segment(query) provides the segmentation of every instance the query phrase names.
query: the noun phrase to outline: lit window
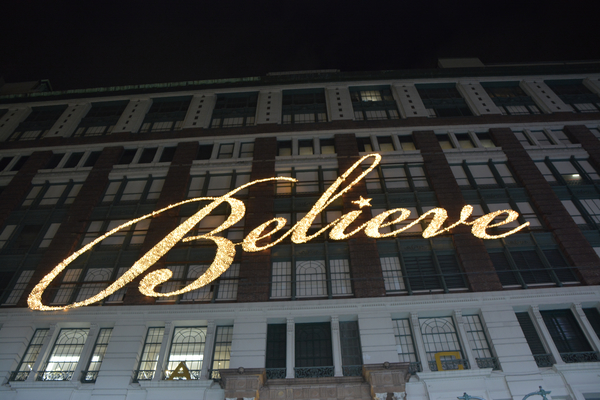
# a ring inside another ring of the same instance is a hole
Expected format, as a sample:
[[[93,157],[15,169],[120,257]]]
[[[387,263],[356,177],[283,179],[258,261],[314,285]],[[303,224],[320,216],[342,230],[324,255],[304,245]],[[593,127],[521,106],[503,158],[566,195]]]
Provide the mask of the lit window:
[[[112,328],[105,328],[100,330],[86,371],[83,372],[82,382],[95,382],[98,376],[99,371],[106,352],[106,350],[112,334]]]
[[[151,380],[154,376],[161,347],[164,333],[164,327],[157,327],[153,328],[149,328],[148,330],[138,368],[135,375],[134,381],[147,380]]]
[[[239,127],[255,125],[255,118],[258,94],[254,93],[226,94],[219,94],[217,97],[210,126],[212,128]]]
[[[174,331],[164,379],[168,379],[181,363],[189,370],[190,378],[196,380],[200,378],[203,362],[207,328],[205,327],[176,327]],[[177,376],[172,379],[183,379]]]
[[[25,381],[33,369],[49,331],[48,329],[37,329],[34,334],[15,372],[12,372],[9,381]]]
[[[233,336],[233,326],[218,326],[216,330],[212,367],[210,371],[210,377],[213,379],[220,379],[220,375],[219,371],[222,369],[228,369],[230,360],[232,338]]]
[[[399,119],[399,115],[395,100],[394,100],[389,86],[382,86],[380,87],[351,87],[350,92],[354,113],[355,120],[376,120]]]
[[[304,123],[327,122],[325,94],[323,89],[307,89],[305,90],[287,90],[283,91],[282,106],[282,124]]]
[[[409,371],[412,373],[421,372],[421,365],[418,359],[411,329],[410,323],[408,319],[397,319],[392,321],[393,323],[396,346],[400,362],[405,362],[409,363]]]
[[[452,317],[442,317],[438,318],[420,318],[419,321],[427,358],[431,371],[445,370],[468,369],[469,367],[468,362],[465,358],[457,335]]]
[[[58,381],[71,380],[78,363],[90,329],[61,329],[48,359],[44,367],[39,371],[37,379],[45,381]]]
[[[150,132],[163,132],[181,129],[188,108],[193,96],[182,96],[180,97],[158,98],[153,99],[152,104],[145,117],[140,130],[141,133]]]

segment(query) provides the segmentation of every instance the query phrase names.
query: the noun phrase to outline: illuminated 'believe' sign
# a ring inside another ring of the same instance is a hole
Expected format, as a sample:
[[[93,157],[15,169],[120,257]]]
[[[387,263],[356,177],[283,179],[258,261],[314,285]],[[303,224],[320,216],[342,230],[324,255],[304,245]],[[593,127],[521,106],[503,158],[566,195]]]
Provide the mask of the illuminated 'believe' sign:
[[[33,310],[62,310],[89,305],[105,298],[128,284],[154,264],[180,241],[185,242],[202,239],[213,241],[217,247],[215,259],[203,275],[182,289],[166,293],[157,293],[154,288],[172,278],[172,272],[168,269],[160,269],[147,274],[141,281],[139,287],[140,292],[148,296],[163,297],[178,295],[201,288],[216,279],[230,267],[235,255],[235,246],[240,245],[245,252],[256,252],[272,247],[291,235],[291,241],[298,244],[308,242],[331,228],[329,238],[336,240],[346,239],[363,230],[368,237],[377,238],[393,237],[409,229],[431,215],[433,217],[421,235],[425,238],[430,238],[450,230],[459,225],[472,225],[472,235],[482,239],[494,239],[508,236],[528,226],[528,222],[500,235],[489,235],[485,229],[507,224],[516,220],[519,214],[512,210],[502,210],[484,215],[468,223],[473,207],[469,205],[464,206],[457,222],[445,228],[441,228],[447,218],[447,211],[442,208],[433,208],[413,221],[392,232],[380,233],[380,229],[405,221],[411,215],[407,208],[397,208],[383,212],[350,232],[345,232],[349,227],[361,214],[362,210],[348,212],[310,236],[306,236],[317,215],[333,202],[347,192],[377,166],[382,158],[379,154],[369,154],[357,161],[328,188],[311,209],[299,222],[278,238],[267,244],[257,245],[262,240],[267,239],[286,225],[286,218],[275,218],[265,222],[254,229],[239,243],[235,244],[226,238],[215,235],[234,225],[245,216],[245,204],[232,196],[243,189],[258,183],[272,181],[283,181],[296,182],[296,179],[285,177],[274,177],[250,182],[220,197],[203,197],[186,200],[169,206],[125,223],[101,236],[74,253],[59,264],[37,284],[28,297],[28,305]],[[65,306],[47,306],[42,304],[42,294],[54,279],[72,262],[99,242],[124,228],[178,206],[199,201],[211,202],[181,224],[151,249],[119,278],[105,289],[90,298]],[[207,215],[224,202],[231,206],[231,213],[223,224],[204,235],[183,237]],[[373,158],[372,164],[355,179],[342,189],[337,191],[355,169],[368,158]],[[369,205],[370,199],[361,199],[353,202],[361,208]],[[492,224],[493,219],[503,214],[507,214],[506,218],[500,222]],[[391,220],[387,220],[397,213],[401,215]]]

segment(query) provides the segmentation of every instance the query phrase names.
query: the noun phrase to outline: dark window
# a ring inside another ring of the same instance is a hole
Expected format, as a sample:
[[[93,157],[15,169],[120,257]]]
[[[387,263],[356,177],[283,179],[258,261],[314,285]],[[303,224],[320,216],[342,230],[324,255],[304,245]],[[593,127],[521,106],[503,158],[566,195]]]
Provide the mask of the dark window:
[[[598,337],[600,338],[600,313],[597,308],[584,308],[583,310],[587,318],[595,332]]]
[[[81,121],[74,134],[75,137],[80,137],[99,136],[107,134],[111,132],[126,108],[128,101],[115,101],[111,102],[106,102],[92,103],[92,107],[85,117]]]
[[[52,169],[56,168],[64,156],[65,154],[63,153],[61,154],[53,154],[50,159],[46,164],[44,167],[44,169]]]
[[[379,145],[380,151],[385,152],[389,151],[393,151],[395,150],[393,142],[392,137],[388,136],[378,136],[377,139]]]
[[[360,340],[360,335],[358,327],[358,322],[355,321],[339,322],[340,339],[342,360],[342,367],[344,376],[362,376],[362,364],[363,364]]]
[[[279,141],[277,142],[278,148],[278,156],[291,156],[292,154],[292,142],[290,141]]]
[[[440,145],[443,150],[450,149],[454,148],[454,147],[448,134],[437,134],[436,137],[437,138]]]
[[[196,160],[208,160],[211,158],[213,149],[213,145],[211,144],[209,145],[200,145],[198,148],[197,157],[196,155]]]
[[[333,363],[331,341],[331,331],[329,322],[321,323],[295,324],[295,355],[296,377],[305,377],[305,372],[314,377],[314,373],[306,367],[331,367],[331,376],[333,376]]]
[[[146,148],[144,149],[143,149],[142,153],[138,161],[141,164],[150,163],[153,161],[157,151],[157,148]]]
[[[529,95],[526,94],[520,87],[518,82],[487,82],[481,84],[492,99],[495,105],[498,106],[503,114],[514,115],[541,114],[539,109]]]
[[[28,160],[29,158],[29,156],[21,156],[13,166],[11,169],[11,171],[19,171]]]
[[[4,170],[13,159],[15,157],[2,157],[0,160],[0,172]]]
[[[399,140],[403,151],[417,150],[416,149],[412,136],[413,135],[402,135],[404,136],[399,136]]]
[[[66,162],[63,167],[64,168],[75,168],[79,163],[84,154],[84,152],[77,152],[71,154]]]
[[[335,154],[336,152],[335,147],[335,143],[334,139],[320,139],[320,144],[321,154]]]
[[[181,129],[183,121],[192,98],[191,96],[183,96],[181,97],[173,97],[153,99],[153,103],[145,117],[139,132],[160,132],[171,131]]]
[[[356,139],[357,141],[358,148],[359,152],[372,152],[373,150],[371,143],[371,141],[369,137],[360,137]]]
[[[258,95],[257,93],[242,93],[240,94],[219,94],[217,97],[210,126],[211,128],[236,127],[250,126],[255,124],[255,118]]]
[[[472,141],[468,133],[456,133],[455,136],[459,144],[459,146],[463,149],[467,149],[474,148],[475,146]]]
[[[131,164],[137,152],[137,149],[125,149],[118,163],[118,165],[124,165]]]
[[[399,119],[399,114],[389,86],[376,86],[374,87],[351,87],[350,92],[354,113],[355,120],[374,120]]]
[[[575,112],[600,112],[600,96],[599,96],[591,91],[583,84],[583,80],[579,79],[575,79],[573,80],[550,80],[545,82],[559,97],[564,103],[571,105]]]
[[[282,123],[286,124],[304,123],[327,122],[325,94],[323,89],[308,89],[306,90],[299,90],[283,91],[282,108]]]
[[[34,107],[28,117],[22,122],[19,125],[9,138],[8,141],[27,140],[36,140],[40,138],[51,129],[54,124],[66,109],[66,105],[62,106],[56,106]]]
[[[540,311],[546,326],[554,343],[564,362],[568,363],[588,361],[600,361],[599,354],[593,351],[578,323],[574,316],[570,310],[551,310],[549,311]]]
[[[86,160],[83,166],[86,167],[93,167],[97,161],[100,156],[102,152],[100,151],[92,151]]]
[[[23,226],[23,227],[18,235],[15,239],[12,247],[16,249],[22,250],[26,250],[30,248],[38,237],[43,226],[41,223],[36,225],[27,225]]]
[[[540,367],[549,367],[553,365],[554,361],[551,355],[546,350],[528,313],[526,312],[518,312],[516,316],[532,354],[539,368]]]
[[[173,159],[176,151],[177,147],[165,147],[162,152],[159,162],[172,162]]]
[[[286,324],[269,324],[267,327],[267,338],[266,361],[266,368],[281,369],[286,369]],[[283,371],[283,378],[285,378],[285,371]]]
[[[415,85],[417,89],[425,107],[428,109],[430,116],[435,117],[448,117],[471,116],[472,114],[465,101],[456,88],[453,82],[448,84],[421,84]]]
[[[299,140],[298,143],[298,149],[299,155],[313,155],[314,153],[313,145],[313,141],[311,140]]]
[[[482,146],[487,148],[491,148],[495,147],[495,145],[491,137],[488,133],[482,132],[484,133],[476,133],[477,137],[479,140]]]

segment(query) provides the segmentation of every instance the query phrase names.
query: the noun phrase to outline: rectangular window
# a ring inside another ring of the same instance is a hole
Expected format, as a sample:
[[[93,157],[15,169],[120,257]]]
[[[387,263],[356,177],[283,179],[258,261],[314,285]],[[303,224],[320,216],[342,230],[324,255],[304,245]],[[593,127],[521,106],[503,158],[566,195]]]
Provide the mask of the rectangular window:
[[[142,380],[152,380],[154,376],[156,369],[159,355],[164,333],[164,327],[157,327],[153,328],[149,328],[148,330],[137,371],[135,373],[134,381],[136,382]]]
[[[12,372],[9,381],[25,381],[33,369],[45,340],[49,331],[48,329],[37,329],[34,334],[16,370]]]
[[[66,182],[68,183],[54,183],[50,184],[48,182],[42,185],[33,185],[22,204],[23,207],[29,207],[33,208],[38,207],[60,207],[60,206],[72,204],[76,196],[77,196],[83,185],[82,183]]]
[[[576,319],[570,310],[550,310],[546,311],[540,311],[545,324],[562,359],[566,363],[570,363],[596,361],[600,361],[600,354],[592,349]]]
[[[327,118],[325,94],[323,89],[305,89],[301,90],[284,90],[282,102],[282,124],[308,123],[326,122]]]
[[[399,257],[381,257],[380,261],[382,269],[386,293],[401,292],[405,291],[405,287]]]
[[[61,329],[48,359],[44,367],[38,373],[37,380],[48,381],[62,381],[71,380],[78,363],[90,329]]]
[[[442,84],[419,84],[415,85],[417,89],[425,107],[430,111],[430,115],[434,117],[448,117],[471,116],[472,113],[464,100],[456,88],[456,83],[446,83]]]
[[[74,152],[76,153],[71,153],[69,157],[63,166],[63,168],[74,168],[78,166],[84,154],[84,152]]]
[[[537,142],[540,146],[549,146],[554,145],[549,136],[544,131],[540,130],[535,130],[537,131],[530,131],[531,137],[533,137]]]
[[[255,118],[258,95],[255,91],[251,93],[225,94],[218,94],[214,108],[210,127],[215,128],[236,127],[251,126],[255,124]]]
[[[254,148],[254,144],[253,142],[249,142],[247,143],[241,143],[240,148],[239,158],[252,158],[253,156]]]
[[[10,164],[10,162],[15,158],[11,156],[9,157],[2,157],[0,160],[0,172],[5,170],[4,169]]]
[[[525,132],[521,131],[513,131],[514,134],[519,141],[524,147],[531,146],[534,144],[533,142]]]
[[[138,164],[146,164],[151,163],[154,161],[158,148],[156,147],[152,147],[154,148],[143,148],[142,152],[138,161]]]
[[[163,187],[165,180],[164,178],[153,178],[153,177],[141,179],[129,179],[125,177],[124,179],[110,181],[103,198],[102,202],[117,204],[125,202],[155,202],[159,197]]]
[[[141,133],[150,132],[163,132],[181,129],[188,108],[193,96],[178,96],[180,97],[157,98],[153,99],[152,105],[145,117],[140,129]]]
[[[458,338],[452,317],[440,317],[438,318],[420,318],[419,321],[427,358],[429,366],[432,371],[446,370],[469,369],[468,361],[465,358]]]
[[[362,355],[359,330],[357,321],[348,321],[346,322],[339,322],[340,342],[341,348],[342,364],[343,376],[362,376],[362,366],[363,362]]]
[[[436,134],[436,138],[437,138],[442,150],[446,150],[454,148],[454,147],[450,138],[448,134]]]
[[[378,136],[377,139],[379,146],[381,152],[395,151],[394,145],[393,142],[392,137],[388,136]]]
[[[329,322],[322,323],[295,323],[295,378],[322,377],[333,376],[334,371],[333,364],[331,337],[331,327]]]
[[[371,144],[371,139],[368,137],[360,137],[356,139],[357,141],[358,148],[359,152],[369,152],[369,153],[373,151],[373,148]]]
[[[416,148],[413,140],[412,135],[403,135],[398,137],[401,146],[403,151],[409,151],[416,150]]]
[[[484,148],[492,148],[496,147],[491,137],[488,133],[484,132],[478,132],[480,133],[476,133],[476,135],[479,140],[481,144]]]
[[[399,115],[396,103],[393,97],[389,86],[374,86],[370,87],[349,87],[354,113],[355,120],[374,120],[399,119]]]
[[[320,148],[321,154],[335,154],[336,152],[334,139],[320,139]]]
[[[479,367],[480,368],[491,368],[495,370],[501,369],[500,368],[497,358],[493,356],[486,333],[480,319],[479,315],[465,315],[463,317],[465,330],[474,356]]]
[[[286,141],[279,141],[277,142],[278,148],[278,156],[291,156],[292,154],[292,141],[288,140]]]
[[[597,337],[600,338],[600,313],[597,308],[592,307],[590,308],[584,308],[583,310],[585,314]]]
[[[571,79],[569,80],[548,80],[544,82],[558,95],[561,100],[572,107],[575,112],[600,112],[600,96],[599,96],[588,89],[583,83],[583,79]]]
[[[461,149],[468,149],[475,148],[475,146],[473,142],[468,133],[456,133],[455,136],[458,142]]]
[[[228,143],[226,144],[220,144],[219,147],[218,159],[228,159],[233,158],[233,154],[234,144],[232,143]]]
[[[199,145],[198,150],[196,157],[196,160],[207,160],[211,159],[212,154],[213,150],[213,144],[210,144],[206,145]]]
[[[286,324],[267,324],[267,331],[266,366],[267,379],[284,379],[286,376],[286,333],[287,331]]]
[[[418,358],[410,325],[409,319],[395,319],[393,321],[394,333],[396,342],[396,346],[400,362],[405,362],[409,363],[409,371],[412,373],[421,372],[421,365]]]
[[[212,365],[210,372],[211,379],[220,379],[220,375],[219,371],[222,369],[228,369],[230,360],[231,348],[233,332],[233,326],[218,326],[216,329],[216,334]]]
[[[175,327],[169,353],[167,367],[164,378],[168,379],[174,371],[178,369],[180,365],[186,366],[190,374],[190,378],[194,380],[200,379],[204,355],[207,327]],[[172,379],[183,379],[177,376]]]
[[[103,246],[117,246],[138,245],[142,244],[151,222],[151,219],[145,219],[131,226],[123,228],[119,231],[106,238],[99,243]],[[85,234],[81,245],[85,245],[115,228],[127,222],[127,220],[114,220],[110,221],[103,220],[99,221],[91,221]]]
[[[33,276],[35,270],[26,270],[22,271],[15,283],[12,290],[2,305],[16,305],[20,299],[26,289],[29,282]]]
[[[532,354],[538,367],[551,367],[555,362],[551,354],[547,352],[541,339],[528,313],[526,312],[518,312],[516,316]]]
[[[299,140],[298,143],[298,151],[299,155],[314,155],[313,140]]]
[[[52,106],[32,107],[32,111],[23,122],[22,121],[8,139],[8,141],[15,141],[36,140],[41,138],[51,129],[54,124],[61,116],[66,109],[68,105],[61,105],[57,106]]]
[[[111,133],[125,109],[129,101],[123,101],[99,102],[93,103],[91,108],[84,118],[80,121],[79,125],[74,134],[74,137],[82,137],[99,136]]]
[[[503,114],[515,115],[541,114],[539,109],[529,95],[526,94],[520,87],[518,82],[484,82],[482,85],[496,106],[499,107]]]
[[[112,328],[105,328],[100,330],[86,371],[83,371],[82,376],[82,382],[88,383],[92,383],[96,381],[100,368],[106,352],[106,350],[112,334]]]
[[[172,162],[174,158],[174,157],[177,147],[173,146],[174,147],[167,147],[163,148],[159,161],[159,162],[163,163],[164,162]]]

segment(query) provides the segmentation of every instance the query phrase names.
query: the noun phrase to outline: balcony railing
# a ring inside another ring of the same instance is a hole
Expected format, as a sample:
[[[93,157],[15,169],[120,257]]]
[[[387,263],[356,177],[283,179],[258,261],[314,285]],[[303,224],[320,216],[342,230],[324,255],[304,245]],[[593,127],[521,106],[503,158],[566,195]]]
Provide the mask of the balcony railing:
[[[409,372],[414,375],[415,373],[422,372],[422,367],[421,362],[417,361],[414,361],[409,363]]]
[[[201,370],[188,370],[190,375],[191,380],[196,380],[200,379],[201,375]],[[168,380],[173,372],[173,370],[167,370],[164,372],[164,376],[163,378],[164,380]],[[172,379],[174,380],[184,380],[183,377],[177,376]]]
[[[562,360],[566,363],[592,362],[600,362],[600,352],[571,352],[569,353],[560,353]]]
[[[81,380],[82,383],[95,383],[98,375],[98,371],[82,371]]]
[[[135,373],[134,382],[136,382],[146,380],[152,380],[154,376],[155,370],[136,370]]]
[[[554,357],[550,354],[536,354],[538,355],[534,355],[534,358],[538,367],[551,367],[555,362]]]
[[[469,369],[469,365],[467,360],[459,359],[450,359],[446,360],[441,360],[442,370],[446,371],[447,370],[458,370],[461,365],[465,369]],[[437,362],[435,361],[429,361],[429,366],[432,371],[438,371]]]
[[[10,377],[9,376],[9,381],[25,381],[28,377],[30,373],[30,371],[12,371]]]
[[[497,357],[489,357],[487,358],[476,358],[476,361],[479,368],[491,368],[494,370],[500,370],[500,365]]]
[[[209,369],[209,378],[215,381],[219,381],[221,380],[221,376],[219,370],[215,369]]]
[[[286,368],[266,368],[266,375],[267,379],[285,379],[286,377]]]
[[[343,374],[343,376],[362,376],[362,365],[349,365],[345,366],[342,366]]]
[[[295,378],[311,378],[330,377],[334,377],[334,366],[324,366],[322,367],[300,367],[294,368],[295,374]]]
[[[74,371],[39,371],[37,375],[37,379],[35,380],[42,381],[67,381],[72,379]]]

